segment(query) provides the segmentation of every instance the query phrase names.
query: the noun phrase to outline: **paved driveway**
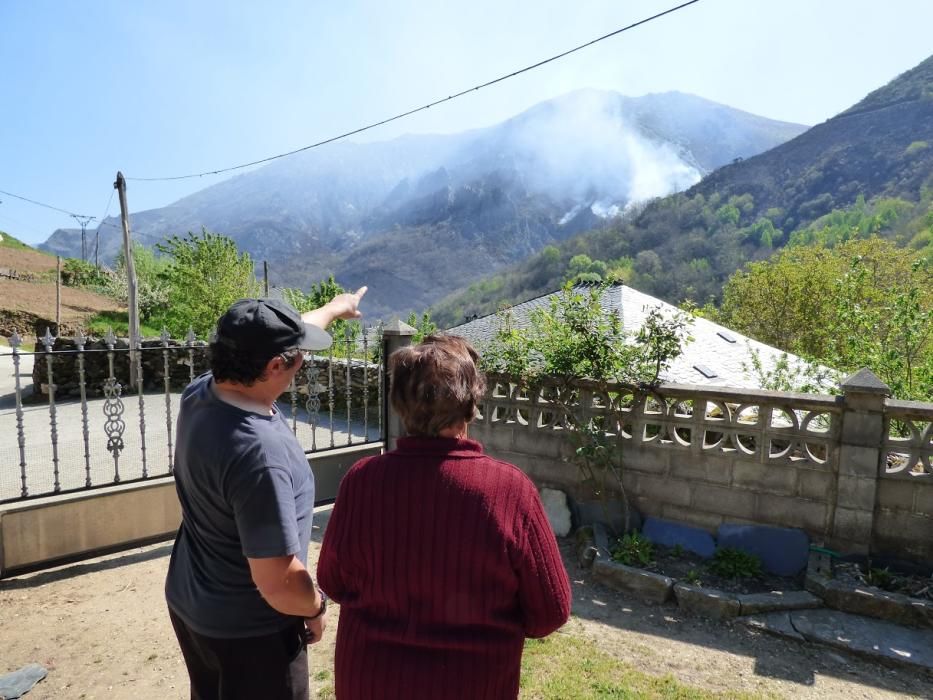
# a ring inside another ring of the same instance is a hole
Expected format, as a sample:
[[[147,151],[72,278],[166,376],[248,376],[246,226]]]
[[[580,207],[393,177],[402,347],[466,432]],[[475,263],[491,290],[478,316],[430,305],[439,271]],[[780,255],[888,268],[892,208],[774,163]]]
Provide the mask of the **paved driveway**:
[[[19,446],[20,429],[16,411],[14,362],[9,349],[4,347],[0,356],[0,501],[21,497],[24,484],[29,495],[53,493],[57,482],[59,490],[79,489],[88,485],[112,484],[118,474],[121,481],[143,478],[144,472],[150,477],[169,474],[174,432],[180,394],[157,393],[124,395],[109,423],[103,398],[89,399],[83,411],[79,400],[56,402],[53,418],[47,398],[38,396],[32,383],[33,355],[20,354],[19,379],[23,397],[22,416],[23,447]],[[297,436],[306,450],[345,446],[364,442],[367,432],[370,440],[379,440],[378,408],[370,405],[365,422],[362,406],[352,411],[348,430],[346,413],[334,417],[332,432],[327,408],[323,408],[315,430],[307,422],[307,415],[300,407],[296,414]],[[115,455],[107,449],[107,426],[119,426],[114,417],[123,421],[123,449]],[[290,405],[281,405],[284,414],[291,420]]]

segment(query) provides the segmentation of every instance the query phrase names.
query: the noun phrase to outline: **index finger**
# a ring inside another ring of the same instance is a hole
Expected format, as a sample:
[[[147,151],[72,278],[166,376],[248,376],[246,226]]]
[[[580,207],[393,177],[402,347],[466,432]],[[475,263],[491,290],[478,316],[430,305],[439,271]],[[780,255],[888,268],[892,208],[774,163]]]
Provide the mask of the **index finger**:
[[[356,296],[360,299],[365,295],[368,290],[368,286],[363,285],[365,286],[360,287],[355,293],[355,297]]]

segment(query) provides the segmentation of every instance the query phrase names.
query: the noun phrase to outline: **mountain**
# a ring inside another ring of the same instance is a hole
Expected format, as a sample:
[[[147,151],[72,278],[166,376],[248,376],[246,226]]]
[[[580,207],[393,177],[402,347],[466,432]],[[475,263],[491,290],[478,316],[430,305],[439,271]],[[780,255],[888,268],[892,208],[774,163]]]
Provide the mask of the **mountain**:
[[[675,304],[689,298],[699,303],[718,300],[724,281],[746,262],[770,257],[774,249],[790,242],[829,242],[855,235],[883,235],[918,248],[933,243],[933,72],[933,56],[838,115],[759,155],[723,165],[686,191],[656,200],[603,228],[572,237],[546,256],[538,255],[435,305],[434,313],[444,323],[459,323],[464,317],[491,312],[501,303],[521,301],[555,289],[566,278],[572,257],[583,254],[614,269],[630,285]]]
[[[711,171],[738,158],[747,158],[803,132],[803,126],[769,120],[689,95],[669,93],[632,98],[611,92],[581,90],[537,105],[498,125],[453,135],[411,135],[380,143],[339,142],[292,156],[202,190],[167,207],[131,215],[134,239],[151,246],[169,235],[205,228],[230,236],[256,260],[268,260],[274,285],[305,287],[331,273],[347,288],[366,283],[374,290],[367,298],[367,316],[378,316],[421,309],[475,279],[527,258],[547,245],[602,225],[636,203],[685,189]],[[101,258],[110,261],[121,247],[117,219],[107,219],[99,228]],[[60,254],[75,255],[81,246],[74,230],[58,230],[41,247]]]

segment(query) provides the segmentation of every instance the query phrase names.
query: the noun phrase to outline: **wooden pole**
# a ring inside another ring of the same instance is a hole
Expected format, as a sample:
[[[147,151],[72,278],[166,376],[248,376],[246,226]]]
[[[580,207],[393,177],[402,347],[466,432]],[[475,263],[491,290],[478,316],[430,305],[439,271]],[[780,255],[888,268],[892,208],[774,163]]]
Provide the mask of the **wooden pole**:
[[[140,345],[137,291],[138,287],[131,242],[126,193],[126,182],[122,172],[118,171],[114,185],[118,192],[121,210],[124,250],[128,283],[128,304],[130,359],[130,387],[135,388],[137,383],[136,370],[136,352]]]
[[[264,277],[264,296],[267,297],[269,296],[268,267],[268,263],[264,259],[263,263]]]
[[[56,311],[55,320],[56,326],[55,335],[58,336],[61,334],[60,328],[61,318],[61,257],[56,255]]]

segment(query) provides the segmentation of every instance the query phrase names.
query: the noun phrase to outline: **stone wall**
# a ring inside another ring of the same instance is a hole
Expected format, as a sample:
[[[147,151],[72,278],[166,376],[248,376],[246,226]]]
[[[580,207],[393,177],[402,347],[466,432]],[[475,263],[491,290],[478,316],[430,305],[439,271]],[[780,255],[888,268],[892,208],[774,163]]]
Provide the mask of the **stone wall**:
[[[714,530],[722,521],[802,528],[819,544],[852,553],[876,553],[923,562],[933,562],[933,434],[933,405],[907,404],[884,398],[885,386],[860,372],[843,384],[843,396],[819,396],[705,387],[667,385],[645,396],[623,388],[602,396],[595,385],[579,382],[577,409],[604,423],[621,454],[624,487],[632,504],[644,514],[667,518]],[[529,393],[504,377],[490,377],[490,392],[470,435],[482,441],[490,453],[513,463],[531,475],[539,485],[563,489],[577,500],[593,499],[592,486],[584,484],[551,386]],[[906,443],[895,435],[910,420],[914,437]]]
[[[83,361],[85,395],[89,398],[104,396],[104,387],[111,374],[110,364],[112,355],[113,375],[125,395],[130,389],[130,353],[127,339],[116,338],[111,350],[103,339],[90,339],[84,345],[84,351],[79,353],[74,339],[60,337],[54,340],[50,353],[43,352],[41,341],[35,354],[32,378],[38,392],[47,396],[49,383],[54,383],[56,399],[80,397],[81,391],[79,366]],[[142,339],[140,354],[144,391],[165,391],[166,366],[170,391],[179,392],[195,377],[209,369],[206,343],[195,340],[191,342],[155,339]],[[345,359],[316,355],[314,365],[318,371],[313,383],[325,410],[332,399],[335,410],[343,410],[347,403],[347,363]],[[370,407],[378,405],[380,365],[351,360],[349,370],[351,405],[362,405],[364,391]],[[299,403],[304,404],[311,376],[307,363],[296,379]],[[290,404],[291,395],[286,393],[280,400]]]
[[[103,339],[89,339],[84,345],[84,352],[79,353],[74,339],[59,337],[52,343],[50,353],[43,352],[43,344],[38,342],[33,367],[33,384],[43,394],[47,394],[49,383],[54,382],[57,397],[79,397],[81,388],[79,366],[83,361],[85,390],[87,398],[104,396],[104,384],[110,376],[110,364],[112,355],[113,375],[126,391],[130,378],[130,353],[127,339],[116,338],[111,350]],[[193,377],[208,370],[206,345],[203,341],[192,341],[189,347],[184,341],[168,340],[164,345],[161,339],[143,339],[141,343],[140,359],[142,366],[143,385],[145,390],[164,390],[167,363],[171,391],[180,391],[190,382],[193,362]],[[51,364],[51,381],[49,376]]]

